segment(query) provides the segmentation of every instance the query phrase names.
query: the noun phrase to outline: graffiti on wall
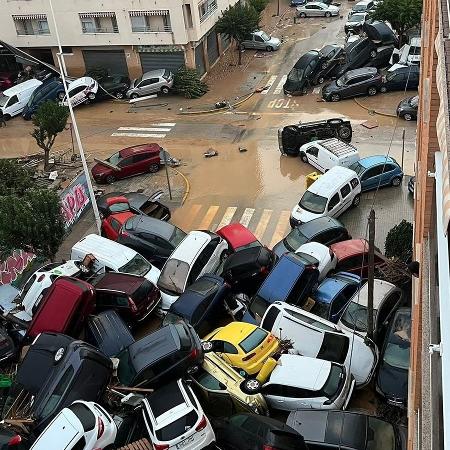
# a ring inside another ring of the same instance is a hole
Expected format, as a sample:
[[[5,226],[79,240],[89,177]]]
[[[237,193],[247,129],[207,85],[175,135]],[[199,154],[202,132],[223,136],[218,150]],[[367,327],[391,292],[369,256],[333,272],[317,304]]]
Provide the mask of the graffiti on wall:
[[[5,261],[0,262],[0,284],[8,284],[16,280],[19,275],[25,270],[28,265],[36,256],[32,253],[21,250],[15,250],[12,255],[8,257]]]
[[[74,225],[78,220],[85,209],[86,209],[90,202],[85,174],[81,173],[61,194],[61,199],[62,213],[64,217],[66,229]]]

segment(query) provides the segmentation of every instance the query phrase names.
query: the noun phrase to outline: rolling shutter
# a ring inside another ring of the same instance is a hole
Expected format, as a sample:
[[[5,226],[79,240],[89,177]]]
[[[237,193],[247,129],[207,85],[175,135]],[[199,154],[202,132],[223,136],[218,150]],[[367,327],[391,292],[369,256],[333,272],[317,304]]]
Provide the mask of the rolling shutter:
[[[208,60],[210,64],[212,64],[218,59],[219,55],[219,53],[217,41],[217,35],[214,29],[208,34],[207,39],[207,46]]]
[[[102,68],[106,69],[110,75],[119,75],[128,76],[128,69],[124,52],[123,50],[83,50],[82,52],[87,72],[93,69]]]
[[[152,70],[161,69],[167,69],[175,72],[179,67],[184,66],[185,62],[184,53],[182,52],[143,52],[139,53],[141,62],[142,69],[144,73]]]
[[[195,49],[195,62],[197,70],[200,75],[202,75],[206,72],[203,51],[204,45],[202,41]]]

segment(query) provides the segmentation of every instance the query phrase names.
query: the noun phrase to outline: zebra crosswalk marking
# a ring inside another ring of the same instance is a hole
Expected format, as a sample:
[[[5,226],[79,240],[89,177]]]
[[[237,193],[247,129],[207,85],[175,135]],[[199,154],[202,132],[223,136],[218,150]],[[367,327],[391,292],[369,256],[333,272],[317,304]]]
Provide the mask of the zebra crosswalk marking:
[[[184,217],[183,224],[184,228],[188,230],[192,224],[202,207],[202,205],[197,204],[193,204],[189,209],[187,213]]]
[[[283,75],[280,80],[275,89],[273,92],[276,95],[281,93],[284,85],[287,79],[287,75]]]
[[[198,229],[203,230],[207,230],[212,222],[220,207],[218,206],[210,206],[207,212],[200,223],[198,227]]]
[[[231,221],[237,209],[237,207],[228,207],[225,212],[225,213],[217,227],[217,229],[219,229],[229,224]]]
[[[253,208],[246,208],[244,211],[240,220],[240,223],[247,228],[253,215],[255,211],[255,209]]]
[[[261,240],[267,227],[269,222],[272,215],[272,210],[266,209],[264,209],[259,222],[254,233],[258,240]]]
[[[272,236],[272,239],[269,245],[270,249],[271,248],[279,241],[284,237],[289,226],[290,211],[282,211],[280,215],[274,232]]]
[[[261,93],[261,95],[267,95],[267,94],[271,88],[277,78],[277,75],[272,75],[269,79],[266,85],[267,89],[263,90]]]

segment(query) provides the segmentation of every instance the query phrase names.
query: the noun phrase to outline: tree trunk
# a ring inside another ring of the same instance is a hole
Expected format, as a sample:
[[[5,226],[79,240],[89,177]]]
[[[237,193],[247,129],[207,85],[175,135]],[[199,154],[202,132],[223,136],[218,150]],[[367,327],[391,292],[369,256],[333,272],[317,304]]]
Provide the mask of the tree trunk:
[[[238,65],[240,66],[242,63],[242,53],[241,44],[238,40],[237,44],[238,48]]]
[[[49,170],[49,157],[50,149],[43,149],[44,151],[44,172],[50,171]]]

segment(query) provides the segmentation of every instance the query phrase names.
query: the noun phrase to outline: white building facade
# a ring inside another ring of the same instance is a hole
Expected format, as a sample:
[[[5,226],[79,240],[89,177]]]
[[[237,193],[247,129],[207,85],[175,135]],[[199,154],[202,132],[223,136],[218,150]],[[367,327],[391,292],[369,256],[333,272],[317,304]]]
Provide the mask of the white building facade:
[[[52,0],[69,75],[80,76],[87,71],[98,68],[106,69],[111,74],[120,74],[134,78],[149,70],[163,68],[174,70],[183,65],[197,69],[202,75],[212,66],[229,44],[227,40],[215,32],[214,26],[222,11],[240,0],[110,0],[106,1],[90,0]],[[56,65],[57,42],[48,0],[0,0],[0,39],[45,61]]]

